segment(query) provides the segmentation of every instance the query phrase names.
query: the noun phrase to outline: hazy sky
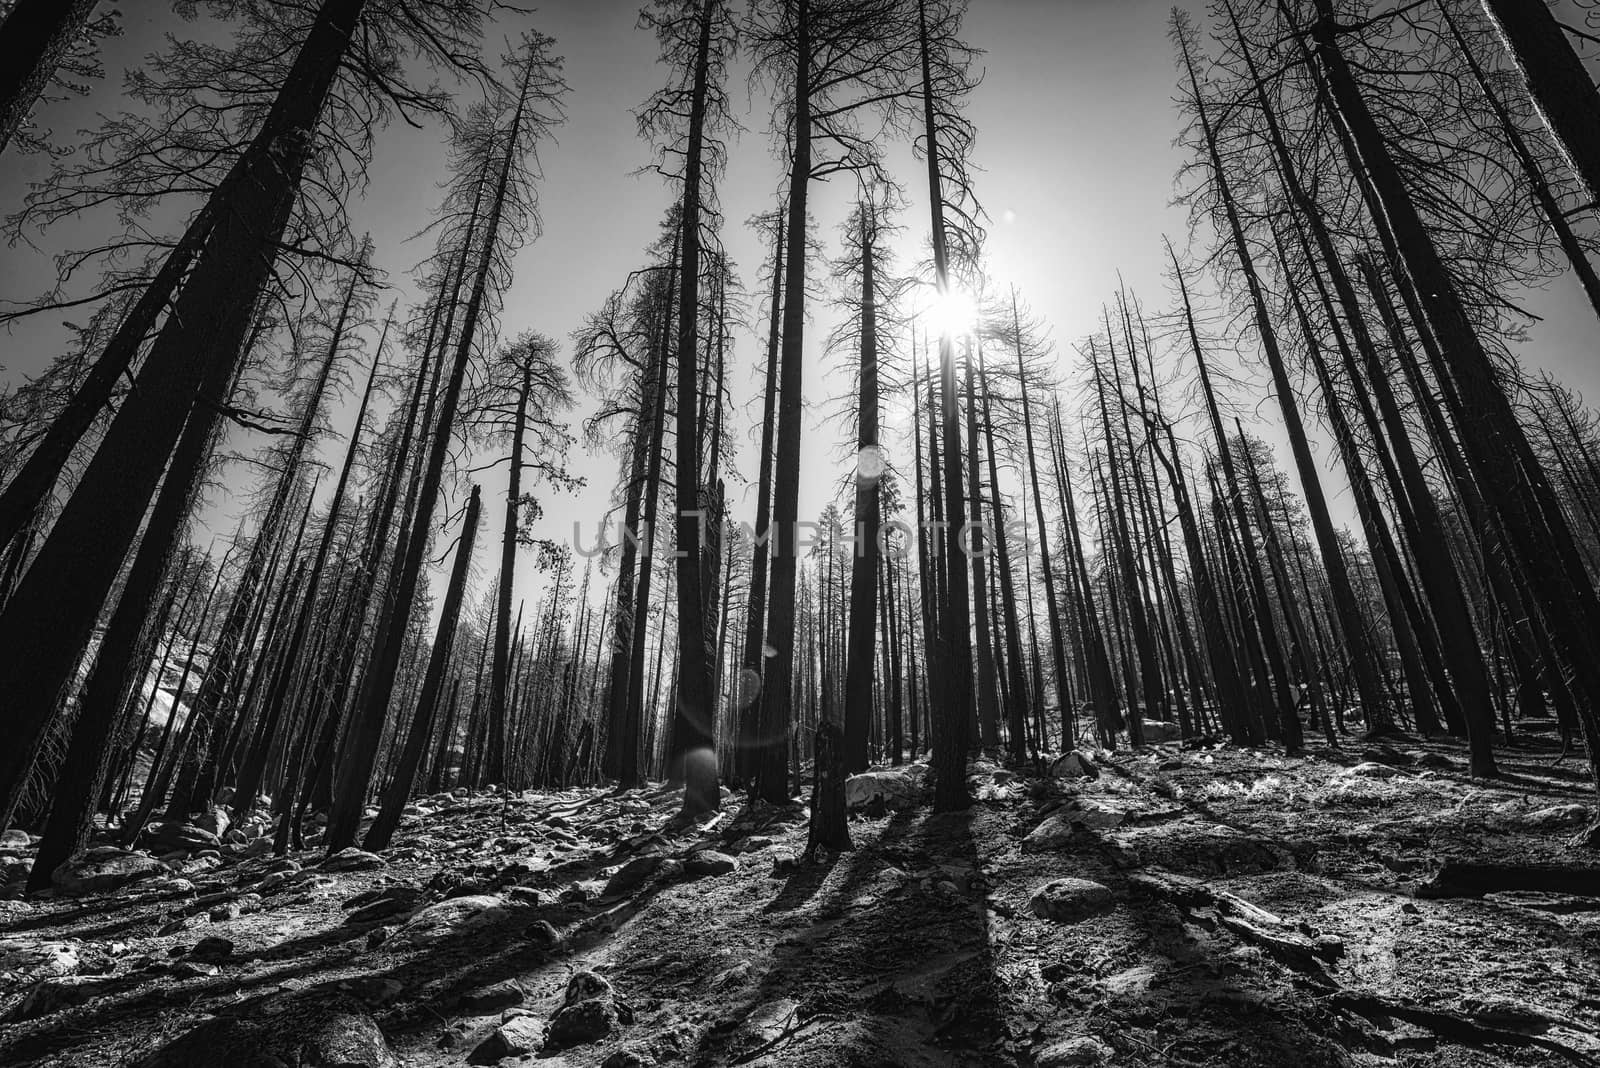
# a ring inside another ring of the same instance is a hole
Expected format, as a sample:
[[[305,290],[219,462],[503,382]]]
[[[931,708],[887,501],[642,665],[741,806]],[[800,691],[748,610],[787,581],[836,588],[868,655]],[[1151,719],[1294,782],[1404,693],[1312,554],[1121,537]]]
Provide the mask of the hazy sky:
[[[1182,247],[1188,238],[1184,211],[1170,205],[1180,155],[1171,143],[1178,131],[1166,4],[1139,0],[977,0],[968,19],[968,38],[985,52],[986,77],[970,105],[978,130],[979,196],[990,215],[989,263],[1000,284],[1017,283],[1026,301],[1050,322],[1065,374],[1072,340],[1090,333],[1121,275],[1150,309],[1168,305],[1161,235]],[[530,327],[562,340],[636,267],[672,194],[657,176],[633,174],[651,158],[630,113],[662,80],[652,37],[635,29],[636,4],[565,0],[544,4],[530,22],[555,37],[566,60],[568,121],[542,152],[544,235],[521,253],[503,317],[502,337]],[[405,271],[429,249],[404,240],[426,223],[443,175],[441,132],[401,126],[380,133],[370,196],[353,214],[376,242],[376,257],[404,302],[411,296]],[[750,287],[766,254],[743,220],[772,206],[782,169],[770,149],[767,100],[746,101],[743,81],[731,88],[745,132],[735,145],[721,191],[727,249]],[[818,401],[849,389],[848,374],[820,354],[830,317],[822,310],[807,330],[805,465],[801,517],[816,515],[840,481],[847,428],[823,419]],[[1535,328],[1525,353],[1591,396],[1599,396],[1592,323],[1575,285],[1565,279],[1527,302],[1550,321]],[[159,44],[162,30],[185,31],[164,4],[123,5],[127,36],[113,44],[107,64],[114,74],[89,101],[63,104],[45,115],[63,141],[97,111],[113,109],[118,73]],[[535,486],[546,508],[539,535],[566,539],[576,518],[591,532],[617,479],[615,457],[585,455],[580,443],[572,465],[590,484],[578,494],[557,495]],[[739,472],[751,475],[764,337],[755,328],[737,337],[729,374],[735,405],[728,422],[741,451]],[[49,271],[47,258],[26,248],[0,249],[0,297],[20,301],[36,295]],[[35,372],[55,350],[52,332],[37,325],[0,338],[0,364],[7,379]],[[921,175],[903,150],[894,153],[910,198],[902,262],[916,254],[926,235],[925,191],[916,186]],[[847,178],[815,190],[813,213],[830,254],[853,190]],[[10,210],[45,163],[11,152],[0,163],[0,210]],[[1248,428],[1279,441],[1264,374],[1235,399]],[[497,545],[504,476],[483,477],[487,517],[482,533]],[[206,512],[208,526],[231,531],[239,502],[219,497]],[[737,517],[751,518],[753,492],[734,481],[728,487]],[[496,561],[480,539],[475,590],[490,584]],[[1353,514],[1342,480],[1327,483],[1341,517]],[[537,589],[526,553],[519,589]],[[334,424],[347,434],[354,404]],[[324,455],[338,456],[343,442],[326,442]]]

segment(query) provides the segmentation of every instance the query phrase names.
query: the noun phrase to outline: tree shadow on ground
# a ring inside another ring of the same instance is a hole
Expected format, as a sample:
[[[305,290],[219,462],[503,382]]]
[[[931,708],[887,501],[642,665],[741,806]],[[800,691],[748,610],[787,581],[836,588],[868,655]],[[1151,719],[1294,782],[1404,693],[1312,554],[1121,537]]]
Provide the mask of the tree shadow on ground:
[[[690,1061],[697,1064],[742,1064],[758,1058],[794,1058],[809,1065],[1002,1065],[1010,1062],[998,1045],[1003,1036],[980,893],[957,885],[950,876],[979,869],[969,813],[933,815],[924,812],[898,812],[877,829],[860,822],[851,827],[858,847],[825,867],[795,871],[763,913],[785,915],[809,911],[806,924],[776,941],[751,967],[760,969],[760,978],[701,1039]]]

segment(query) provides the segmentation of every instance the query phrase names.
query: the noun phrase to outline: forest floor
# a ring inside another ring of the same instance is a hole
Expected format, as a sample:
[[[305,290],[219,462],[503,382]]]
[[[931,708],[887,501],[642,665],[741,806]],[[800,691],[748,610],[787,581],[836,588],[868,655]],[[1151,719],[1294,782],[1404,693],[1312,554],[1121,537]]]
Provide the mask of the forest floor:
[[[583,1068],[653,1065],[920,1066],[994,1065],[1449,1066],[1600,1064],[1600,897],[1529,891],[1432,898],[1425,886],[1447,860],[1586,866],[1600,861],[1572,839],[1594,812],[1581,753],[1560,761],[1548,735],[1502,753],[1501,780],[1471,780],[1459,744],[1399,740],[1285,758],[1280,752],[1164,745],[1098,756],[1099,778],[1056,778],[974,762],[975,806],[960,815],[872,803],[850,817],[855,850],[804,862],[805,811],[726,801],[722,814],[691,824],[675,819],[678,796],[664,789],[422,799],[384,856],[303,852],[289,859],[204,852],[104,895],[0,901],[0,1065],[295,1068],[507,1064]],[[879,773],[894,803],[923,769]]]

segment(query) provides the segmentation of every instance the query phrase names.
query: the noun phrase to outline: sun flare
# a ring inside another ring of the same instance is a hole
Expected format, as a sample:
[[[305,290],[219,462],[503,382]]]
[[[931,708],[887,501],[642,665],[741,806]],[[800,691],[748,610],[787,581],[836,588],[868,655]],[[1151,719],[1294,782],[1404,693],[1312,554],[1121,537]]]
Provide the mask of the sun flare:
[[[936,294],[924,313],[929,329],[941,337],[958,337],[970,332],[975,328],[978,317],[977,304],[971,294],[958,287],[951,287],[943,293]]]

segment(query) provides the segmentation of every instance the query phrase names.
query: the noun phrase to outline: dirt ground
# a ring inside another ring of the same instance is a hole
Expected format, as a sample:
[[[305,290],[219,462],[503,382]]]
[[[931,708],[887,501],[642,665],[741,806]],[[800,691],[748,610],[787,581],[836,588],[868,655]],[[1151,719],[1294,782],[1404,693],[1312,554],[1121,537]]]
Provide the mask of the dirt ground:
[[[1449,1066],[1600,1064],[1600,896],[1513,891],[1441,899],[1415,893],[1447,861],[1600,865],[1573,837],[1593,816],[1581,753],[1557,763],[1554,744],[1533,736],[1504,756],[1501,780],[1470,780],[1461,747],[1446,741],[1314,750],[1304,756],[1168,745],[1098,757],[1099,778],[1056,778],[978,760],[971,769],[978,803],[960,815],[872,804],[851,816],[855,850],[802,863],[806,810],[748,806],[731,795],[717,817],[682,826],[671,790],[433,799],[420,802],[381,861],[355,857],[352,870],[318,871],[321,853],[296,854],[301,871],[269,856],[225,856],[101,896],[0,902],[0,1065],[448,1065],[497,1063],[618,1068],[641,1065],[886,1066],[1046,1065]],[[560,1048],[511,1040],[542,1034],[586,971],[610,982],[604,1034]],[[307,1037],[324,1017],[377,1050],[330,1056]],[[1035,913],[1039,889],[1061,878],[1077,894],[1054,919]],[[243,1060],[209,1036],[283,1051]],[[187,1053],[169,1043],[204,1023]]]

